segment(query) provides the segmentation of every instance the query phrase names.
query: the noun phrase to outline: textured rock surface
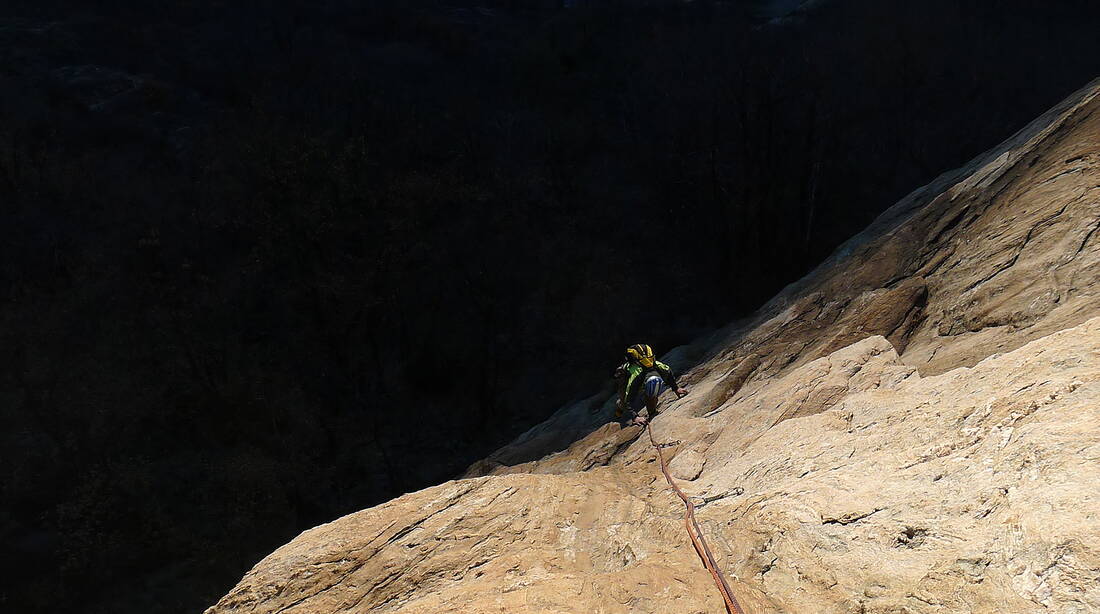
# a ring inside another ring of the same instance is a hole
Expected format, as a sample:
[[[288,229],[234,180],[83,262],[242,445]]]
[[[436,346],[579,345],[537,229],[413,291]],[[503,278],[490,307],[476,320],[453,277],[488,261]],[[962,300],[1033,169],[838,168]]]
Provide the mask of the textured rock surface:
[[[702,359],[683,376],[693,393],[667,404],[653,428],[686,492],[709,502],[698,509],[699,520],[746,611],[757,613],[1100,612],[1100,232],[1100,88],[1095,83],[968,167],[946,175],[903,200],[806,278],[789,287],[753,318],[681,352]],[[571,407],[468,472],[470,478],[430,488],[310,530],[262,561],[209,612],[720,612],[722,603],[684,535],[679,502],[666,488],[647,438],[607,422],[606,405],[597,397]]]

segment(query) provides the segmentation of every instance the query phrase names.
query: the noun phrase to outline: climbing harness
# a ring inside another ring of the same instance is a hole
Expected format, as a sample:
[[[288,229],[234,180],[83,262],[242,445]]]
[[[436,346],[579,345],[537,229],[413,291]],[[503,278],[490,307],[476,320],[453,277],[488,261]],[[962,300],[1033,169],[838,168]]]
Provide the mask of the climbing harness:
[[[652,434],[651,425],[647,423],[646,431],[653,446],[656,450],[660,461],[662,471],[668,483],[685,505],[685,527],[696,551],[702,562],[712,577],[724,601],[727,614],[746,614],[735,598],[715,560],[713,555],[706,542],[701,529],[694,515],[695,505],[690,499],[676,484],[669,472],[662,451],[662,446],[657,443]]]

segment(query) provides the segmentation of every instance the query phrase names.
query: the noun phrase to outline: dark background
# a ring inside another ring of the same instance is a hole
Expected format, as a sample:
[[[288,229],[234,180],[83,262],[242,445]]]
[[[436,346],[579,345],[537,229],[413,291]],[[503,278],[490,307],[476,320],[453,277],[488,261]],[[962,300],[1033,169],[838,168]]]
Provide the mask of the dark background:
[[[565,403],[602,385],[625,345],[645,340],[661,352],[751,311],[906,193],[1000,141],[1100,73],[1098,2],[832,0],[777,23],[763,20],[762,3],[597,3],[566,10],[552,2],[214,1],[9,2],[0,9],[0,299],[0,609],[13,612],[198,612],[228,590],[254,562],[307,527],[447,479]]]

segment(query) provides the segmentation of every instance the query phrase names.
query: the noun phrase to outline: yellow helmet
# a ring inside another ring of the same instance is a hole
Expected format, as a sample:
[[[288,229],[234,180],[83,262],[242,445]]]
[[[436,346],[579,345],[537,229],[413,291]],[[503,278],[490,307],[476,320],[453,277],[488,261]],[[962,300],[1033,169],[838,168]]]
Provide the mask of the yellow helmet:
[[[655,355],[651,347],[645,344],[636,344],[629,347],[626,351],[627,358],[636,362],[647,368],[652,367],[655,363]]]

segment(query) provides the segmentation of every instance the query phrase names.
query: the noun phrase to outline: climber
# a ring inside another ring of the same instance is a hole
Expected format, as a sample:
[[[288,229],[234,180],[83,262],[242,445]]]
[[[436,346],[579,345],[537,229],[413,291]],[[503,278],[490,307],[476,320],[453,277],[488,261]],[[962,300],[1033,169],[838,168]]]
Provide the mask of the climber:
[[[656,360],[651,346],[643,344],[635,344],[626,349],[625,363],[615,369],[614,376],[617,382],[618,396],[616,402],[615,417],[625,425],[644,425],[658,415],[657,407],[659,394],[667,389],[674,390],[679,399],[687,394],[687,390],[679,386],[670,366]],[[643,407],[647,408],[648,418],[638,415]]]

